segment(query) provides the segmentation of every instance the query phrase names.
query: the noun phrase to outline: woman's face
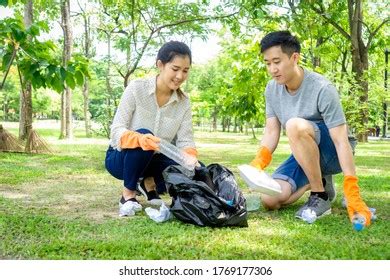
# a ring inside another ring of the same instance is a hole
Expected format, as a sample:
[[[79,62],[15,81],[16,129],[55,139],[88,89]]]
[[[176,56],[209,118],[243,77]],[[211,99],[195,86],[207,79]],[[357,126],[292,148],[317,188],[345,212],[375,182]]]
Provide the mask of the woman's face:
[[[177,90],[181,85],[188,77],[189,71],[191,65],[189,56],[185,55],[185,56],[176,55],[172,61],[164,64],[159,60],[157,61],[157,65],[160,71],[160,76],[161,80],[164,84],[166,86],[171,90]]]

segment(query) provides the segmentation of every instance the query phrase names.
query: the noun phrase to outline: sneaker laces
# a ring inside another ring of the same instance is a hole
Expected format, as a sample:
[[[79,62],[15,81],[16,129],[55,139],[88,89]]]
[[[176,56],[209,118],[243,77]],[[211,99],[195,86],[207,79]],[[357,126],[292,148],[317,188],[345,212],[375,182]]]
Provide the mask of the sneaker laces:
[[[320,201],[320,197],[319,199],[318,195],[311,195],[309,196],[308,205],[307,203],[308,207],[317,207]]]

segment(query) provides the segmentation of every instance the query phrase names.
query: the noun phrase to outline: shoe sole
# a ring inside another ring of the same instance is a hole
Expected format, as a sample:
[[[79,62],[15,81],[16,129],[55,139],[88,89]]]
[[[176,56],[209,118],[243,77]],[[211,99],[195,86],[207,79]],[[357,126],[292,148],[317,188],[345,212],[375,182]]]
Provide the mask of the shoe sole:
[[[249,188],[258,192],[272,196],[276,196],[282,193],[281,188],[279,184],[267,174],[263,171],[259,171],[259,170],[249,165],[240,165],[238,167],[240,175]]]
[[[140,207],[134,208],[133,209],[134,212],[138,212],[142,211],[142,206],[140,203]],[[123,204],[120,202],[119,203],[119,207],[120,209]]]

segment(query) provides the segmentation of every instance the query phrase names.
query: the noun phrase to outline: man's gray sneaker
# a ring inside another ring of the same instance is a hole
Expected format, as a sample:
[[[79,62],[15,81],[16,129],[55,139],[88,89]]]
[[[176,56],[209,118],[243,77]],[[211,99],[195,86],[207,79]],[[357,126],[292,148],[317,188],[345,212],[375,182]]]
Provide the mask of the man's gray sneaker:
[[[318,197],[318,195],[310,195],[308,201],[296,212],[295,217],[300,219],[305,220],[303,216],[302,217],[303,212],[307,209],[310,210],[316,214],[316,218],[319,218],[326,215],[331,214],[331,204],[329,199],[327,200],[321,199],[323,198]]]
[[[337,193],[334,184],[333,179],[333,175],[325,175],[322,179],[323,184],[325,191],[328,195],[329,200],[332,204],[336,199]]]

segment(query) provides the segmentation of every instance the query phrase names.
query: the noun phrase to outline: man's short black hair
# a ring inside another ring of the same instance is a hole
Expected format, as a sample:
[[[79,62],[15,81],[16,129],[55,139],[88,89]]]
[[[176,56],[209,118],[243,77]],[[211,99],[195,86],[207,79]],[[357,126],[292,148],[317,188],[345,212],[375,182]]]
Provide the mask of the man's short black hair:
[[[290,56],[295,52],[300,53],[301,47],[299,42],[297,38],[294,36],[288,31],[275,31],[277,32],[272,32],[268,34],[262,39],[260,43],[261,47],[261,53],[262,53],[268,49],[275,46],[281,46],[283,53],[285,53]]]

